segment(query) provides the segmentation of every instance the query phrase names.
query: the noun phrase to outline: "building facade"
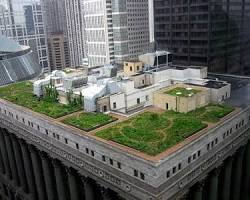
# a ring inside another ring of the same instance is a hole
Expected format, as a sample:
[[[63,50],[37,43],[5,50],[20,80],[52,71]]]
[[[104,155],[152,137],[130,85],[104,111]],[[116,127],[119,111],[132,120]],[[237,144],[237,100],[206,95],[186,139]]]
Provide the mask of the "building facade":
[[[84,47],[85,49],[84,40],[83,23],[84,25],[83,18],[83,0],[66,0],[65,3],[66,22],[65,26],[67,27],[68,43],[69,44],[70,60],[71,66],[74,67],[82,66],[84,61]]]
[[[40,64],[46,72],[49,70],[49,66],[47,46],[46,36],[44,27],[43,14],[40,2],[40,0],[27,0],[23,1],[15,0],[0,0],[0,34],[4,35],[19,42],[22,45],[26,45],[31,47],[37,58]]]
[[[250,0],[233,0],[229,1],[211,0],[207,1],[199,0],[182,0],[178,1],[164,0],[154,0],[155,39],[157,49],[166,49],[173,51],[176,63],[180,64],[197,65],[207,65],[211,72],[227,73],[246,74],[250,74],[250,61],[249,57],[250,47]]]
[[[55,34],[48,36],[48,45],[49,53],[50,65],[51,71],[56,70],[61,70],[65,68],[70,67],[70,60],[69,56],[68,43],[66,37],[61,33],[62,34],[58,33],[60,34]]]
[[[85,55],[88,59],[90,67],[115,62],[120,63],[129,58],[133,59],[139,55],[151,51],[151,42],[153,42],[150,38],[150,13],[152,11],[149,7],[148,0],[137,1],[135,0],[129,1],[131,0],[83,0],[84,20],[84,27],[86,46]]]
[[[51,71],[58,69],[63,69],[70,66],[69,47],[68,40],[67,23],[65,9],[65,1],[63,0],[42,0],[42,7],[45,13],[44,17],[44,21],[46,29],[47,38],[49,54],[49,58]]]

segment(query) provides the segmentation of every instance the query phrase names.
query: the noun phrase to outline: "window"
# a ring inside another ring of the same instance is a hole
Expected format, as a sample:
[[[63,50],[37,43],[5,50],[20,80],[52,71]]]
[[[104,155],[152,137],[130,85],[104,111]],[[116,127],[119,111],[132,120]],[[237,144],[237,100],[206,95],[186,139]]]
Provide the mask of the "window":
[[[87,148],[85,148],[86,153],[89,154],[89,149]]]
[[[120,170],[121,168],[121,163],[119,162],[117,162],[117,166]]]
[[[45,131],[48,136],[48,130],[46,129]]]
[[[218,142],[218,138],[215,139],[215,144],[219,143]]]
[[[145,84],[145,80],[142,80],[142,84],[144,85]]]
[[[140,104],[140,98],[137,98],[137,104]]]
[[[188,159],[188,163],[192,162],[191,161],[191,156],[189,156]]]
[[[130,71],[133,71],[133,69],[131,65],[130,67]]]
[[[200,149],[197,154],[198,154],[198,157],[200,157],[201,153]]]
[[[61,139],[60,138],[59,134],[56,134],[56,135],[57,140]]]
[[[79,149],[79,145],[80,144],[76,143],[76,149]]]
[[[40,130],[40,126],[38,124],[37,126],[37,130]]]
[[[166,104],[166,110],[170,109],[169,108],[169,106],[167,102]]]
[[[140,68],[141,67],[137,66],[137,70],[138,72]]]
[[[134,176],[137,177],[138,177],[138,171],[134,169]]]
[[[193,155],[193,160],[197,159],[196,158],[196,154]]]
[[[147,94],[145,98],[147,102],[148,100],[149,102],[149,96]]]
[[[23,123],[25,123],[25,119],[24,118],[22,119]]]
[[[207,146],[207,150],[211,149],[210,148],[210,143],[208,143]]]
[[[144,173],[140,173],[140,178],[143,180],[145,180],[145,176]]]
[[[66,137],[64,140],[67,145],[68,143],[68,139]]]
[[[54,131],[53,134],[54,139],[56,137]]]
[[[103,154],[102,156],[102,161],[105,162],[106,160],[106,158]]]
[[[108,160],[110,161],[110,165],[113,165],[113,159]]]
[[[116,106],[116,102],[113,102],[113,108],[116,109],[117,105]]]
[[[176,172],[176,167],[173,167],[173,174],[177,173]]]
[[[180,162],[178,165],[178,170],[181,170],[182,167]]]
[[[170,176],[170,171],[167,171],[166,177],[169,178]]]
[[[94,158],[94,151],[92,149],[91,154]]]

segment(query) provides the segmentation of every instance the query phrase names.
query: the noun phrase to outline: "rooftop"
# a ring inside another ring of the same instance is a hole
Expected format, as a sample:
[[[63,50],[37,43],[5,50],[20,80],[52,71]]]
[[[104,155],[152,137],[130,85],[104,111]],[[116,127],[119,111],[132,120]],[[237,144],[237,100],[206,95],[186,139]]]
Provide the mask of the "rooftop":
[[[20,82],[9,85],[4,87],[0,87],[0,98],[7,100],[13,103],[30,109],[35,112],[41,113],[53,118],[58,118],[71,113],[78,111],[81,107],[77,105],[64,105],[57,102],[52,101],[48,99],[43,98],[39,98],[33,95],[32,89],[33,87],[31,82],[27,81],[24,82]]]
[[[172,111],[166,111],[154,109],[150,111],[142,111],[141,113],[129,118],[115,117],[111,115],[79,112],[79,105],[63,105],[49,100],[43,97],[39,99],[32,94],[32,82],[21,82],[0,88],[0,97],[13,103],[30,109],[36,112],[41,113],[53,118],[58,118],[58,121],[81,130],[83,134],[90,134],[106,140],[111,141],[130,148],[144,153],[151,156],[155,156],[183,141],[190,136],[202,130],[210,124],[219,122],[221,118],[225,116],[234,110],[232,107],[225,105],[209,105],[205,107],[197,109],[188,113],[180,113]],[[175,93],[181,91],[184,96],[188,96],[190,92],[194,93],[199,91],[193,89],[189,90],[177,87],[169,91],[171,93]],[[113,121],[118,120],[118,123]]]
[[[188,88],[181,87],[177,87],[175,88],[174,88],[164,92],[166,94],[172,95],[173,96],[186,97],[190,97],[194,95],[195,94],[199,93],[201,91],[191,88],[193,87],[186,87]]]
[[[234,110],[232,107],[225,105],[208,105],[208,106],[197,109],[188,113],[180,113],[172,111],[162,112],[145,112],[135,116],[127,120],[110,127],[106,129],[100,130],[95,135],[106,140],[115,142],[132,148],[145,153],[151,156],[155,156],[183,141],[190,136],[200,131],[205,128],[210,124],[217,123],[222,118]]]

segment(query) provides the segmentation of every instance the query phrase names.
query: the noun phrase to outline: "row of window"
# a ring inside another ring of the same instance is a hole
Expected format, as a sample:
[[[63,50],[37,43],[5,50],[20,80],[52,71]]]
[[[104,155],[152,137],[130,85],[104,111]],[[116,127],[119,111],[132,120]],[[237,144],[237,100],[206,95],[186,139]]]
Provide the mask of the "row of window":
[[[166,173],[166,177],[167,179],[171,177],[171,175],[173,175],[177,172],[182,169],[182,164],[180,163],[179,162],[178,166],[174,166],[172,169],[167,171]],[[188,157],[188,164],[189,164],[200,157],[201,155],[201,150],[200,150]],[[219,140],[217,137],[215,139],[207,144],[207,151],[211,150],[212,149],[218,144]],[[232,135],[232,128],[231,128],[224,133],[223,134],[223,139],[224,139],[230,135],[231,133]],[[236,130],[245,124],[243,119],[242,121],[238,123],[235,125],[236,129]],[[249,117],[249,122],[250,120],[250,115]]]
[[[171,174],[171,171],[172,171],[173,176],[177,171],[178,171],[182,169],[182,164],[180,163],[179,162],[178,166],[175,166],[171,169],[173,170],[169,170],[167,171],[166,176],[168,178],[170,178]]]
[[[189,164],[193,161],[200,157],[201,155],[201,150],[198,151],[191,156],[188,157],[188,164]]]
[[[134,169],[134,176],[143,180],[145,180],[145,176],[144,173],[137,171],[139,170]]]
[[[207,144],[207,149],[208,151],[212,149],[213,147],[214,149],[214,146],[218,144],[218,138],[215,138],[214,140]]]
[[[104,155],[102,155],[102,161],[106,163],[106,162],[110,164],[110,165],[115,167],[115,165],[118,169],[122,169],[122,164],[119,162],[107,157]],[[85,149],[85,153],[92,156],[93,157],[95,157],[95,151],[92,150],[86,147]],[[62,140],[61,139],[60,135],[54,132],[52,132],[52,137],[58,140]],[[34,123],[30,121],[27,121],[28,126],[29,126],[33,128],[35,127]],[[69,144],[69,139],[65,137],[64,138],[64,142],[65,144]],[[80,149],[79,144],[75,142],[75,147],[78,151]],[[48,137],[50,133],[48,129],[45,129],[45,133]],[[8,111],[8,115],[14,118],[14,117],[13,113],[9,112]],[[40,131],[40,127],[38,124],[36,127],[38,131]],[[146,179],[145,178],[144,174],[142,173],[141,177],[143,177],[142,180]],[[22,118],[22,123],[25,123],[26,122],[24,118]],[[17,114],[16,116],[16,120],[19,120],[19,118]],[[7,116],[7,112],[5,109],[4,112]],[[0,111],[1,113],[1,109],[0,107]]]
[[[112,166],[115,166],[115,162],[118,169],[122,169],[122,167],[121,163],[110,158],[108,158],[104,155],[102,155],[102,161],[106,163],[108,163]],[[182,163],[177,164],[179,165],[173,167],[172,169],[167,171],[166,176],[169,179],[172,173],[173,175],[182,169]],[[188,157],[188,164],[195,160],[201,156],[201,150],[200,150]],[[215,139],[207,144],[207,151],[211,150],[213,147],[217,145],[219,141],[218,138],[215,138]],[[134,169],[134,176],[141,179],[141,180],[145,180],[145,176],[144,173],[137,171],[139,170]],[[85,149],[85,153],[92,156],[93,157],[95,157],[95,152],[92,150],[86,147]],[[223,139],[224,139],[231,134],[232,134],[232,128],[226,131],[228,132],[223,133]],[[244,120],[241,121],[235,125],[236,130],[244,125]],[[54,139],[60,140],[60,135],[53,132],[52,135]],[[35,127],[33,122],[29,121],[27,121],[28,125],[29,126],[33,128]],[[68,138],[64,138],[64,143],[67,144],[69,143]],[[75,148],[79,150],[79,144],[75,142]],[[8,111],[8,115],[14,118],[14,117],[13,113],[9,112]],[[49,132],[46,128],[45,130],[45,134],[49,136]],[[40,131],[40,127],[38,124],[36,127],[38,131]],[[19,119],[18,115],[15,116],[16,120],[20,120]],[[26,119],[22,118],[22,121],[25,125],[25,120]],[[5,109],[4,112],[7,116],[7,112]],[[1,109],[0,107],[0,111],[1,113]],[[250,121],[250,117],[249,115],[249,119]]]

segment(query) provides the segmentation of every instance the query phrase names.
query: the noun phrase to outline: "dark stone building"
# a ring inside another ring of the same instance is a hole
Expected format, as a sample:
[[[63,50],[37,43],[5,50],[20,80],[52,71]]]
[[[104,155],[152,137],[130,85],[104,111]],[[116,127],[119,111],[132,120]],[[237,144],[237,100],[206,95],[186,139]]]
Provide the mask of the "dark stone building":
[[[250,0],[154,0],[154,11],[156,48],[159,50],[169,50],[173,52],[176,64],[197,65],[204,65],[208,66],[210,72],[241,74],[250,74]]]

